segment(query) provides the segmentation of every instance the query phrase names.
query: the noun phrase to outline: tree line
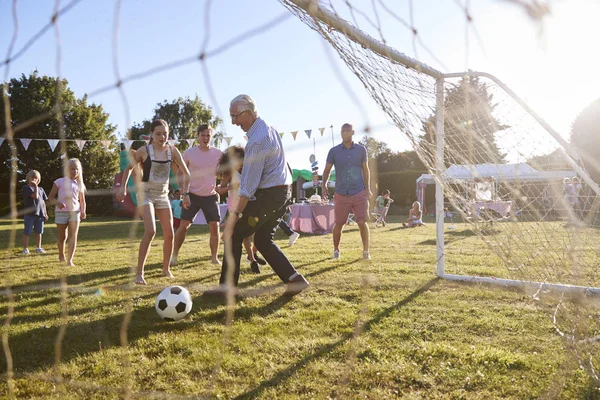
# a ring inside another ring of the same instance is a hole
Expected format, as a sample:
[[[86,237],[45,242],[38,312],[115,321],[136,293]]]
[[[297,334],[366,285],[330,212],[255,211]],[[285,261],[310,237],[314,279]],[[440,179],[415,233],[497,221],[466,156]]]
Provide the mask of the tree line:
[[[6,144],[0,145],[0,215],[7,215],[10,174],[16,164],[18,194],[28,171],[35,168],[42,173],[42,186],[49,192],[53,181],[63,175],[61,154],[79,158],[82,162],[86,186],[91,190],[112,188],[114,176],[119,170],[119,148],[115,144],[119,139],[115,133],[116,127],[109,122],[109,115],[101,105],[89,102],[86,94],[79,99],[70,88],[66,79],[44,76],[35,71],[3,83],[3,94],[0,99],[0,137],[7,138],[6,126],[13,128],[18,157],[13,161],[10,147]],[[445,154],[444,165],[487,162],[494,163],[506,163],[506,157],[496,142],[496,133],[509,128],[493,115],[497,104],[485,85],[476,77],[465,77],[457,84],[446,89],[445,98],[445,139],[448,147],[459,148],[467,142],[466,150],[459,154]],[[378,190],[389,189],[399,205],[408,204],[414,200],[416,178],[427,171],[426,164],[435,165],[431,158],[435,144],[434,112],[423,122],[418,140],[414,145],[418,151],[393,152],[385,142],[366,136],[360,142],[367,147],[373,172],[377,174]],[[165,119],[170,127],[171,137],[177,140],[196,138],[195,128],[202,123],[209,123],[216,128],[216,147],[224,138],[218,127],[223,121],[196,95],[158,103],[143,121],[134,123],[127,131],[127,139],[138,140],[142,134],[149,134],[149,125],[154,118]],[[597,140],[600,129],[600,98],[583,110],[573,122],[569,141],[581,156],[581,161],[596,182],[600,182],[600,147]],[[26,151],[19,143],[19,138],[45,139],[59,139],[61,130],[65,139],[110,140],[112,144],[108,149],[98,145],[86,145],[80,150],[75,141],[60,142],[61,148],[54,151],[43,141],[33,141]],[[557,151],[527,160],[535,167],[547,169],[565,169],[566,165],[560,153]],[[99,202],[98,208],[105,208],[109,213],[113,206]],[[185,150],[188,142],[182,141],[179,150]],[[133,145],[134,149],[144,144],[141,140]],[[6,109],[11,119],[6,121]],[[92,199],[90,211],[95,207]],[[459,107],[466,103],[468,107]]]

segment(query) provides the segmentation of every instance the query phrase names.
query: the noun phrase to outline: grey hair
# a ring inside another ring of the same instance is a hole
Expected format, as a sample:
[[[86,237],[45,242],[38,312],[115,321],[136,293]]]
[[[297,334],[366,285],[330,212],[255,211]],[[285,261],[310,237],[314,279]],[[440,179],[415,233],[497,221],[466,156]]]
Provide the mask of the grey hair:
[[[256,117],[258,112],[256,105],[253,98],[248,95],[242,94],[237,96],[230,102],[230,106],[238,105],[238,111],[249,111],[253,113],[254,117]]]

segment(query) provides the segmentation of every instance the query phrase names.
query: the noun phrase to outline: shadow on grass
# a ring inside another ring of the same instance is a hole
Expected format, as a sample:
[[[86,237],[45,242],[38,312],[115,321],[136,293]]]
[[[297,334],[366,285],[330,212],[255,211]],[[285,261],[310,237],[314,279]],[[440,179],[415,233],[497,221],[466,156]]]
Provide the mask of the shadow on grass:
[[[79,323],[70,319],[62,343],[62,357],[61,362],[67,362],[74,358],[111,347],[120,346],[120,330],[125,316],[121,314],[98,320]],[[40,370],[44,370],[54,364],[55,350],[55,340],[59,333],[60,326],[39,327],[19,334],[9,334],[9,344],[16,374],[23,374]],[[153,306],[136,309],[132,312],[132,322],[129,326],[127,340],[131,343],[152,333],[168,332],[181,330],[183,325],[190,325],[197,322],[190,320],[184,320],[173,323],[165,323],[159,319]],[[0,363],[0,373],[6,373],[6,363]],[[146,298],[155,296],[155,294],[146,294]]]
[[[78,323],[77,316],[96,312],[96,308],[90,307],[69,312],[69,321],[62,344],[62,362],[67,362],[72,359],[120,345],[120,331],[124,318],[124,313],[99,320]],[[21,333],[9,335],[9,344],[15,370],[18,375],[46,369],[54,364],[55,350],[55,339],[59,333],[60,326],[44,326]],[[150,334],[181,331],[187,327],[214,322],[221,323],[225,316],[225,309],[219,309],[212,313],[196,319],[186,319],[172,323],[165,323],[159,319],[153,306],[134,309],[131,316],[131,323],[128,330],[127,341],[131,343]],[[235,310],[235,318],[249,320],[257,315],[266,316],[274,313],[293,299],[289,297],[279,296],[266,305],[254,307],[241,306]],[[201,297],[195,297],[193,309],[201,311],[222,306],[216,302],[211,302]],[[35,320],[60,320],[60,314],[22,318],[21,322],[31,322]],[[135,301],[153,298],[157,293],[149,293],[135,297]],[[103,307],[116,306],[126,300],[101,305]],[[6,373],[6,363],[0,363],[0,374]],[[50,301],[60,302],[59,294]]]
[[[247,281],[243,282],[238,285],[240,289],[247,288],[256,284],[264,281],[276,275],[272,269],[268,267],[270,273],[266,274],[264,272],[267,266],[263,266],[263,274]],[[346,263],[336,263],[335,265],[306,274],[307,273],[303,274],[306,278],[309,277],[315,276],[334,269],[357,262],[359,259]],[[295,266],[296,269],[299,270],[305,267],[314,265],[326,261],[330,260],[330,257]]]
[[[264,381],[255,388],[239,395],[234,399],[249,399],[259,397],[266,389],[278,386],[282,384],[293,376],[299,370],[315,360],[325,356],[334,350],[353,338],[354,333],[349,333],[337,342],[322,346],[318,348],[311,354],[306,356],[294,364],[282,370],[270,379]],[[377,314],[363,325],[363,333],[370,331],[375,325],[395,311],[409,303],[426,292],[440,280],[438,277],[427,282],[402,300]]]
[[[469,229],[464,230],[456,231],[444,231],[445,240],[445,244],[449,244],[461,240],[463,240],[469,237],[477,236],[477,233]],[[437,242],[436,239],[430,239],[423,241],[417,243],[415,244],[422,245],[436,245]]]

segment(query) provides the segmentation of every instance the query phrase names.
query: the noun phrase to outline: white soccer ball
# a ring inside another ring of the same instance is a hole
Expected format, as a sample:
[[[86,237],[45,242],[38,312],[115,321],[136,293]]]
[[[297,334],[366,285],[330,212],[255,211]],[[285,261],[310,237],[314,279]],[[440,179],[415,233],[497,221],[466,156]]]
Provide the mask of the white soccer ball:
[[[155,308],[158,314],[163,320],[170,321],[177,321],[182,319],[191,311],[192,305],[192,300],[188,290],[181,286],[171,286],[166,288],[157,296],[156,301]]]

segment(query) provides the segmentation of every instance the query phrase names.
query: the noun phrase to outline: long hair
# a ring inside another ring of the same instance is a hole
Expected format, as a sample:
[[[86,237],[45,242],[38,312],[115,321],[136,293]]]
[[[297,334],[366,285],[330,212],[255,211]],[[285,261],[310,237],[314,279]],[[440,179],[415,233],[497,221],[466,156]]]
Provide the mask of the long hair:
[[[238,146],[232,146],[228,148],[223,152],[222,156],[219,161],[217,170],[219,175],[223,178],[232,176],[232,170],[239,168],[240,163],[242,163],[245,155],[245,151],[242,146],[236,145]]]
[[[162,119],[154,119],[151,124],[150,129],[150,137],[149,144],[152,144],[153,142],[152,132],[153,132],[156,127],[160,126],[164,126],[168,133],[169,129],[168,125],[166,121]]]
[[[421,206],[419,202],[420,201],[415,201],[415,202],[414,201],[412,205],[414,208],[415,203],[417,205],[417,211],[420,212],[421,212]]]
[[[69,166],[72,164],[76,164],[80,172],[77,178],[76,177],[80,190],[80,192],[83,193],[87,190],[86,189],[83,179],[83,172],[82,165],[79,159],[75,158],[71,158],[65,163],[64,172],[64,176],[68,178],[69,178]]]

